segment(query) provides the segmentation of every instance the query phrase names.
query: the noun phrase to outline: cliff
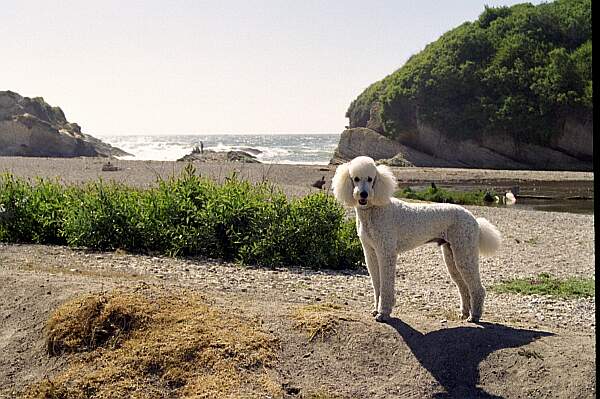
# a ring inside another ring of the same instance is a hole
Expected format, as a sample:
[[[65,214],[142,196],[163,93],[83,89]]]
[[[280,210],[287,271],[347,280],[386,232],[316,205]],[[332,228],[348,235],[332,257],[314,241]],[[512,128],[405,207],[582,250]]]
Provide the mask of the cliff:
[[[99,156],[104,157],[131,155],[83,132],[78,124],[69,122],[60,108],[50,106],[41,97],[29,98],[10,91],[0,91],[0,156],[66,157],[86,156],[93,157]]]
[[[390,148],[401,149],[399,157],[410,158],[415,151],[420,154],[414,165],[423,166],[446,163],[450,166],[505,169],[593,170],[593,98],[591,0],[557,0],[539,5],[521,4],[510,7],[486,8],[476,21],[466,22],[446,33],[409,59],[401,68],[365,89],[350,105],[346,114],[350,128],[367,128],[395,142]],[[361,147],[357,140],[361,135],[364,142],[373,143],[372,135],[362,130],[344,134],[340,152],[351,153],[348,137],[352,136],[353,148]],[[369,147],[368,151],[380,152]]]

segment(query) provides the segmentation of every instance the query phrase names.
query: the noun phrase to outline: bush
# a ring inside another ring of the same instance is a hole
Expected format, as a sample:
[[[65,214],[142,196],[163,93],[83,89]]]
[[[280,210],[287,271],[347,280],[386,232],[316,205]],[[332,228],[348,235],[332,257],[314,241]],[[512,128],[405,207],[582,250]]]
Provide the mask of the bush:
[[[591,117],[593,109],[592,46],[591,0],[557,0],[536,6],[525,4],[499,8],[487,7],[477,21],[465,23],[446,33],[412,57],[399,69],[382,80],[371,85],[352,102],[346,114],[352,127],[366,126],[372,104],[378,101],[385,135],[394,139],[404,132],[417,132],[417,118],[452,137],[463,139],[495,134],[510,135],[518,142],[546,144],[561,131],[562,123],[567,116],[585,119]]]
[[[67,194],[65,189],[58,184],[43,180],[37,180],[35,183],[14,178],[11,174],[0,175],[0,241],[64,244],[65,242],[60,232],[62,212]]]
[[[232,175],[222,185],[198,176],[190,165],[179,177],[159,182],[158,187],[142,190],[113,183],[97,182],[78,187],[63,187],[57,182],[38,180],[36,185],[6,175],[0,178],[0,215],[0,240],[10,242],[62,243],[74,246],[105,250],[121,249],[139,253],[157,252],[173,256],[181,255],[190,256],[198,255],[266,266],[305,266],[313,268],[352,268],[363,264],[362,250],[353,223],[345,220],[343,208],[329,195],[321,192],[290,201],[277,187],[266,184],[253,185]]]
[[[62,221],[62,232],[68,244],[72,246],[88,247],[103,250],[114,250],[118,248],[130,250],[137,250],[142,248],[142,242],[137,221],[140,207],[139,200],[140,196],[137,190],[113,183],[109,184],[100,181],[78,189],[71,189],[67,198],[66,205],[63,211],[64,217]]]

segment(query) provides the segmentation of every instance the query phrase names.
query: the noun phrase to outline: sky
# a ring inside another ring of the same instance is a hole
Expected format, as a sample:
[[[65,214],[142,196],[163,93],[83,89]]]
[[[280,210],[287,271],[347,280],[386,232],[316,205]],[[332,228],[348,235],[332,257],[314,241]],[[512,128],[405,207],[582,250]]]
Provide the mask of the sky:
[[[398,69],[409,58],[445,32],[466,21],[473,21],[488,6],[512,5],[523,1],[433,0],[238,0],[203,1],[197,0],[142,1],[124,0],[0,0],[0,90],[11,90],[28,97],[42,97],[51,105],[61,107],[70,122],[77,122],[85,133],[104,136],[130,134],[320,133],[340,133],[348,122],[345,113],[351,101],[369,85]]]

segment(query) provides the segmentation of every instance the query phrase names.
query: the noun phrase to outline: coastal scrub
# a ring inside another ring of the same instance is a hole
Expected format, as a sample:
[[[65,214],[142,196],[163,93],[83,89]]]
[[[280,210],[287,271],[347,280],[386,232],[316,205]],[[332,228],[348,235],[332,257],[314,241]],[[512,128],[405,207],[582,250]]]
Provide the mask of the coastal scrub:
[[[0,241],[11,242],[58,244],[102,250],[124,250],[135,253],[160,253],[172,256],[204,256],[263,266],[297,266],[340,269],[357,267],[363,264],[362,250],[352,221],[346,220],[344,209],[326,192],[315,193],[299,199],[288,199],[280,189],[268,183],[253,184],[232,174],[221,184],[197,175],[190,164],[180,176],[159,181],[157,187],[142,189],[100,180],[80,186],[65,186],[56,181],[41,180],[27,181],[8,174],[0,176]]]

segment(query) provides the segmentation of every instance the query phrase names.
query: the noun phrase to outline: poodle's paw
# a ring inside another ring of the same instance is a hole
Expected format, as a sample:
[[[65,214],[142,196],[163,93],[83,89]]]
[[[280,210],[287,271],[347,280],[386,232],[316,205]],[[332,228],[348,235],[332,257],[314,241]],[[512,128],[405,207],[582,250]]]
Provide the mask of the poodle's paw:
[[[480,316],[471,315],[465,320],[468,322],[474,323],[478,323],[480,320]]]
[[[459,314],[459,318],[462,320],[468,319],[470,317],[470,313],[471,312],[462,310]]]
[[[390,315],[388,314],[381,313],[377,313],[375,320],[378,322],[386,322],[390,320]]]

